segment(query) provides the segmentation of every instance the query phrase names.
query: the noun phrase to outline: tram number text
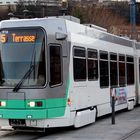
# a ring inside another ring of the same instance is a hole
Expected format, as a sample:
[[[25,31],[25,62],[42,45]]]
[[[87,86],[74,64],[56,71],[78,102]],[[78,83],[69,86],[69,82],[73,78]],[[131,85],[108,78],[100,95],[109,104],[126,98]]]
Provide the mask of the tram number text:
[[[7,38],[6,34],[0,34],[0,43],[6,43],[7,39]]]

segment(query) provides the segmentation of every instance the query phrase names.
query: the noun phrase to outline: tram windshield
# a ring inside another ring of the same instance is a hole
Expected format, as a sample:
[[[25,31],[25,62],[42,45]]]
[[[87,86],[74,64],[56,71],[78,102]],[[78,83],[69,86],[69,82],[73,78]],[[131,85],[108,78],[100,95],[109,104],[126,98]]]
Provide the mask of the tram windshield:
[[[0,31],[0,86],[16,87],[22,80],[22,87],[44,86],[46,82],[46,76],[45,55],[45,36],[43,30],[39,28],[29,29],[24,29],[7,29]],[[32,69],[32,70],[29,69],[33,68]]]

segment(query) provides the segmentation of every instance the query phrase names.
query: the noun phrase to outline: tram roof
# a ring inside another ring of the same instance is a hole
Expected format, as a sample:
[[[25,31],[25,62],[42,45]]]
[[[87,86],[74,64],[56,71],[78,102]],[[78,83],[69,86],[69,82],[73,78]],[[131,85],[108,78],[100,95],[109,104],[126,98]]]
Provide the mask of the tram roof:
[[[97,39],[102,40],[109,42],[118,44],[130,47],[133,47],[133,40],[115,35],[107,32],[106,29],[99,27],[95,25],[89,26],[78,23],[76,18],[70,18],[76,20],[74,21],[69,21],[71,20],[67,18],[63,18],[63,16],[61,17],[55,17],[43,18],[25,19],[17,19],[7,20],[1,21],[0,26],[0,28],[5,28],[20,27],[28,27],[40,26],[42,27],[46,25],[46,26],[50,28],[47,28],[47,31],[54,32],[58,32],[67,33],[65,34],[73,33],[86,36]],[[136,43],[136,47],[140,49],[140,43]],[[24,21],[24,25],[23,23]]]

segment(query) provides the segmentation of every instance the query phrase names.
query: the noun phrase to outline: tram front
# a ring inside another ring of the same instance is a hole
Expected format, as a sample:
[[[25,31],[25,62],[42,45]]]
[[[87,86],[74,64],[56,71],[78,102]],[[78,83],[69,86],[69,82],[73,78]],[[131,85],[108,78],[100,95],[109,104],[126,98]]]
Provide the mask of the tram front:
[[[51,127],[60,126],[60,120],[54,124],[54,120],[50,120],[53,118],[64,116],[66,100],[65,99],[65,89],[62,90],[61,86],[51,86],[54,82],[56,85],[59,84],[57,81],[61,81],[61,77],[58,73],[55,77],[55,72],[62,74],[61,62],[59,61],[60,55],[59,51],[61,50],[59,45],[51,45],[49,51],[50,55],[49,62],[51,63],[47,67],[48,61],[48,55],[47,38],[47,34],[43,27],[30,27],[28,26],[23,28],[18,26],[16,27],[8,28],[4,28],[0,30],[0,125],[3,126],[22,127],[27,127],[25,126],[34,127]],[[51,79],[52,83],[49,84],[47,78]],[[62,93],[56,94],[59,90],[60,88]],[[50,72],[52,76],[48,76],[49,74]],[[51,57],[51,55],[55,57]]]
[[[30,113],[29,112],[29,108],[37,107],[40,108],[44,106],[43,102],[36,97],[37,98],[36,102],[32,101],[31,101],[35,96],[39,96],[38,92],[33,94],[35,95],[32,95],[28,92],[31,92],[35,90],[29,91],[27,90],[32,89],[41,89],[45,87],[46,81],[46,72],[45,49],[45,35],[44,31],[40,28],[19,28],[21,29],[15,28],[11,28],[13,29],[4,29],[0,31],[0,85],[1,89],[0,96],[0,117],[4,119],[8,119],[10,125],[25,125],[25,119],[34,117],[35,118],[39,118],[39,112],[35,114],[34,110],[31,110],[34,112]],[[32,98],[28,98],[30,97],[25,95],[28,93],[31,97]]]

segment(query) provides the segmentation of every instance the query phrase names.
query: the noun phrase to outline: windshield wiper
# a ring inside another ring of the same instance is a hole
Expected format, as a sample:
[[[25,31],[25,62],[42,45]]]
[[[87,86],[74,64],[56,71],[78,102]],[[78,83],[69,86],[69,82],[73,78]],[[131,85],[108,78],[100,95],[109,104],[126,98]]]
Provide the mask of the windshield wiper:
[[[23,77],[15,87],[14,86],[13,92],[17,92],[20,88],[25,80],[29,77],[33,70],[34,72],[35,68],[35,65],[31,65],[29,69],[25,74]]]

